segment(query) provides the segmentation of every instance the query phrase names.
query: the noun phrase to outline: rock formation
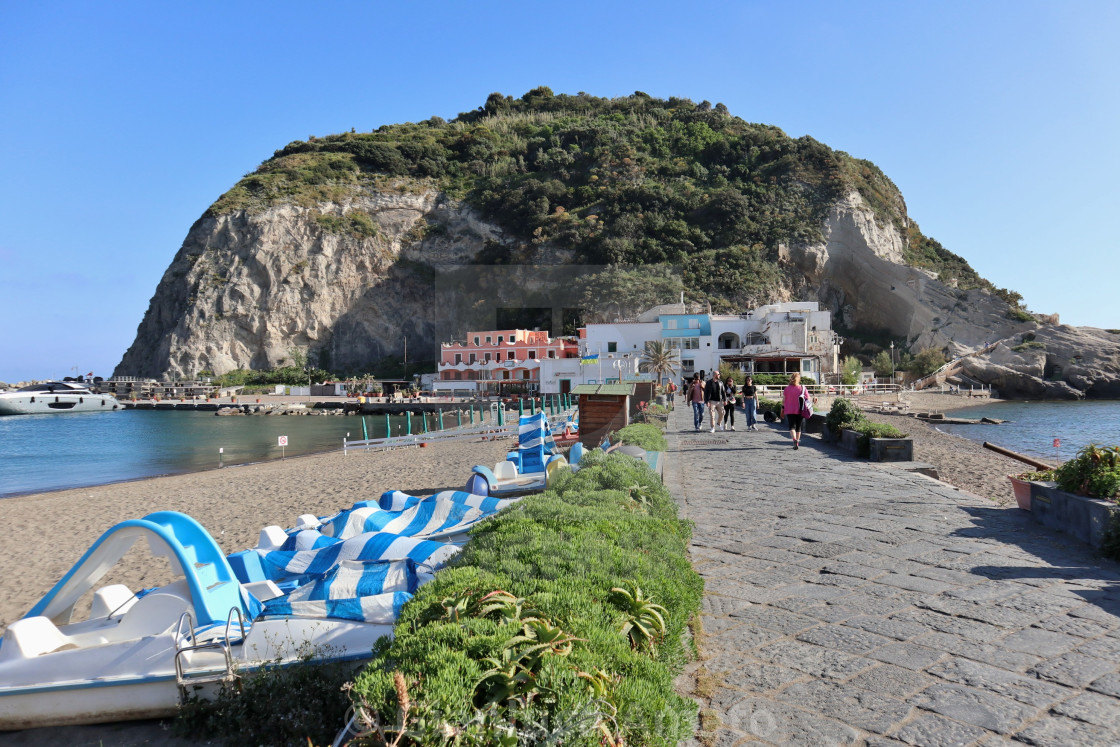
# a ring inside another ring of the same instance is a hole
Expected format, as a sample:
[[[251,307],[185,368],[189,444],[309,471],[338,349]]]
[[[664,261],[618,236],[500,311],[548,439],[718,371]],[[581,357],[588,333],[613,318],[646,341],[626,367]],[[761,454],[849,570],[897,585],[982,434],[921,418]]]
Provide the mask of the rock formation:
[[[191,377],[206,369],[217,374],[240,368],[261,369],[290,364],[299,353],[307,354],[322,367],[349,370],[369,368],[387,356],[404,357],[406,343],[417,357],[430,357],[434,344],[431,309],[432,283],[426,264],[469,262],[494,234],[494,229],[476,220],[469,210],[431,190],[402,182],[397,192],[368,192],[339,203],[307,207],[287,203],[254,214],[243,210],[198,220],[161,280],[133,343],[116,369],[116,374],[155,377]],[[441,235],[423,238],[429,224],[441,225]]]
[[[490,245],[526,248],[477,216],[470,208],[419,182],[400,178],[389,189],[353,191],[342,200],[313,206],[285,202],[254,213],[240,209],[196,221],[160,283],[133,343],[114,372],[119,375],[179,378],[243,368],[267,368],[289,364],[302,352],[321,367],[337,370],[372,370],[381,358],[404,356],[406,340],[414,359],[431,359],[437,344],[437,320],[443,315],[461,316],[474,299],[436,294],[432,266],[470,264]],[[1120,397],[1120,335],[1103,330],[1017,320],[1007,302],[985,290],[952,288],[931,273],[903,264],[904,237],[893,223],[881,221],[855,192],[833,205],[824,222],[821,242],[780,249],[788,284],[774,290],[775,300],[809,299],[833,310],[841,327],[884,331],[910,341],[911,349],[942,348],[953,358],[1000,341],[988,355],[967,358],[961,371],[971,379],[997,388],[1003,396],[1039,398]],[[543,264],[569,261],[565,248],[547,245],[532,248],[534,259]],[[482,283],[474,291],[492,299],[508,292],[498,283]]]

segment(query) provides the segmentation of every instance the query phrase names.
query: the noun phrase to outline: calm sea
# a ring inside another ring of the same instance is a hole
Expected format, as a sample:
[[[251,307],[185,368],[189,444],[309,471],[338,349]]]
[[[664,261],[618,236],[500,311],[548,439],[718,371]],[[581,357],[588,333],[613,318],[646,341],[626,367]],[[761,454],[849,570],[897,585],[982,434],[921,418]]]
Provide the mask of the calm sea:
[[[343,438],[363,439],[363,419],[371,439],[385,436],[385,416],[277,416],[216,417],[214,412],[125,410],[109,413],[9,416],[0,418],[0,496],[85,486],[219,467],[219,449],[225,450],[221,457],[225,465],[263,461],[342,448]],[[404,418],[393,416],[389,425],[394,434],[404,432]],[[447,412],[444,423],[450,428],[457,422],[455,416]],[[436,416],[429,416],[429,429],[438,428]],[[278,444],[279,436],[288,436],[284,451]],[[412,421],[414,432],[421,429],[418,415]]]
[[[1059,462],[1071,458],[1081,448],[1090,443],[1101,445],[1120,445],[1120,400],[1097,401],[1040,402],[1020,401],[996,403],[945,413],[967,418],[989,417],[1008,421],[999,425],[982,424],[974,425],[941,425],[938,429],[982,442],[986,441],[1044,461]]]

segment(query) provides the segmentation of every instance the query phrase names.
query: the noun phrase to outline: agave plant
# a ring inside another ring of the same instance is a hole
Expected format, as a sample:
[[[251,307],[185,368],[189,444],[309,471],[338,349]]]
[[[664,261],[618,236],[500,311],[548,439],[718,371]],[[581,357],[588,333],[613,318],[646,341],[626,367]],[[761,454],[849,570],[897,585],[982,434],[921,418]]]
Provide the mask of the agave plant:
[[[505,622],[518,622],[527,623],[543,619],[540,612],[527,604],[526,599],[516,597],[512,594],[503,590],[496,590],[485,595],[478,600],[478,615],[483,616],[494,614],[501,620]]]
[[[625,582],[628,588],[615,587],[610,590],[619,595],[623,601],[624,610],[628,617],[619,631],[628,636],[632,647],[636,649],[653,646],[657,638],[664,634],[666,630],[664,615],[668,614],[664,607],[645,597],[641,589],[634,581]]]

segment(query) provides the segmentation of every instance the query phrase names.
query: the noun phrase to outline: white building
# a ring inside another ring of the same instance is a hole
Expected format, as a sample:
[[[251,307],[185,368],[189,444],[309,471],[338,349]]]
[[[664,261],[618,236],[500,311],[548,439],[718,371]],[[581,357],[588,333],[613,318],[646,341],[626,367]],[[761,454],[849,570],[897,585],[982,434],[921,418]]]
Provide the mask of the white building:
[[[725,362],[740,371],[755,373],[791,373],[797,371],[819,382],[838,370],[839,340],[831,329],[831,313],[820,310],[817,302],[788,302],[767,305],[741,315],[716,315],[691,309],[682,304],[663,305],[649,310],[633,321],[590,325],[580,330],[579,344],[581,359],[546,360],[541,362],[541,393],[566,392],[578,384],[605,383],[649,379],[649,375],[637,372],[646,341],[663,340],[678,350],[680,363],[678,378],[702,371],[709,372]]]

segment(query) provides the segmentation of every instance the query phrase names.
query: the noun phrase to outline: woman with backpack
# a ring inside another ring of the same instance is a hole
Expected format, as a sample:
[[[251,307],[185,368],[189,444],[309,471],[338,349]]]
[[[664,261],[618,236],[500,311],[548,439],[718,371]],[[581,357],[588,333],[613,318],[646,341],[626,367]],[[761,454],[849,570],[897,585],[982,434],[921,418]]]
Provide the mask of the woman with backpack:
[[[801,376],[799,372],[792,373],[790,382],[783,391],[783,412],[788,422],[794,450],[799,449],[799,442],[803,429],[803,412],[810,401],[810,395],[807,389],[801,383]]]

